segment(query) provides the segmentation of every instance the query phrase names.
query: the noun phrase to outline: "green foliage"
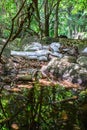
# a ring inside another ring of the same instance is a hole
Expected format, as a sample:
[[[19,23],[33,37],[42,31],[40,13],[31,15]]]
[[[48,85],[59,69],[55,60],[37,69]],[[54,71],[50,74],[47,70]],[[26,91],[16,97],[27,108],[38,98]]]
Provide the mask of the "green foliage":
[[[79,32],[83,32],[84,29],[84,33],[85,32],[86,32],[87,25],[86,18],[87,14],[87,10],[84,8],[85,4],[85,2],[83,1],[77,1],[73,0],[75,1],[65,1],[61,2],[60,7],[60,11],[59,15],[60,27],[59,25],[60,29],[59,32],[61,35],[63,30],[65,30],[65,34],[64,31],[63,34],[69,35],[70,38],[72,34],[70,34],[70,32],[73,33],[73,32],[75,33]],[[83,29],[81,28],[85,28]],[[62,31],[60,31],[61,29]]]
[[[40,84],[36,83],[35,83],[33,87],[34,88],[28,89],[25,88],[20,91],[22,92],[15,92],[11,93],[2,89],[2,93],[1,91],[2,96],[0,100],[1,102],[0,108],[1,107],[0,111],[1,119],[0,117],[1,130],[6,130],[11,127],[14,123],[22,130],[27,129],[32,130],[30,129],[47,130],[51,129],[60,130],[74,129],[75,125],[76,126],[80,129],[81,126],[79,125],[80,121],[80,120],[78,117],[79,109],[83,111],[81,104],[81,101],[85,101],[83,97],[83,95],[86,95],[86,91],[78,92],[80,93],[75,92],[72,90],[68,90],[66,89],[62,86],[57,85],[53,87],[49,86],[50,87],[41,87]],[[78,95],[78,99],[77,97]],[[1,106],[2,104],[2,108]]]
[[[86,32],[87,28],[87,22],[86,18],[87,14],[86,4],[86,0],[81,0],[75,1],[77,0],[72,1],[67,0],[67,1],[64,0],[60,2],[59,11],[59,30],[58,28],[59,34],[69,35],[67,36],[72,37],[72,34],[69,33],[72,32],[72,33],[76,31],[77,32]],[[9,35],[11,27],[11,22],[12,18],[16,15],[17,12],[20,8],[22,4],[22,2],[20,1],[17,2],[13,0],[6,0],[4,3],[4,0],[3,0],[1,1],[0,2],[0,27],[2,28],[1,31],[3,35],[3,37],[7,38]],[[48,5],[49,9],[48,8],[50,14],[49,25],[50,23],[50,28],[49,33],[50,31],[50,36],[53,37],[54,35],[54,24],[55,18],[54,20],[55,12],[55,6],[57,2],[56,0],[54,2],[48,1]],[[27,28],[27,30],[28,34],[30,30],[30,34],[32,30],[40,35],[40,30],[38,21],[39,19],[37,17],[36,12],[32,12],[34,13],[32,17],[31,22],[30,28]],[[44,23],[45,19],[44,14],[44,4],[45,4],[43,0],[39,0],[38,3],[38,8],[40,19],[41,25],[44,32]],[[27,1],[27,5],[26,3],[25,6],[22,10],[22,14],[25,14],[27,10],[27,7],[31,4],[29,3],[33,1]],[[17,22],[16,20],[15,27],[14,31],[17,30],[18,26]],[[28,23],[28,19],[27,22],[24,27],[26,31],[26,29]]]

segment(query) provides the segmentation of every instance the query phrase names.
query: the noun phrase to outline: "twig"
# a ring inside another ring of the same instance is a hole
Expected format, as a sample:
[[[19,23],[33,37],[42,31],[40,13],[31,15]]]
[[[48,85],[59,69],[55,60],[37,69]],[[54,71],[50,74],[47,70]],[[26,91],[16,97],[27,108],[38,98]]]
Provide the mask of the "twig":
[[[50,103],[52,104],[63,103],[65,103],[71,101],[73,101],[79,98],[77,96],[73,96],[73,97],[59,101]]]

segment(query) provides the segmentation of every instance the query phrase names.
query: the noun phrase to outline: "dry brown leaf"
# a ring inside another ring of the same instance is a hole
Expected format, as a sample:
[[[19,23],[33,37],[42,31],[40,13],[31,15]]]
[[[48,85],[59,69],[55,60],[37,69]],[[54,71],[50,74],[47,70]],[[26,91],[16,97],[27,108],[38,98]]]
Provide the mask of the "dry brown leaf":
[[[22,91],[18,88],[12,88],[8,91],[15,92],[19,92]]]
[[[25,88],[30,89],[34,86],[30,85],[25,85],[21,84],[17,86],[20,88]]]
[[[11,128],[14,130],[18,130],[19,128],[18,124],[14,123],[11,125]]]
[[[45,79],[40,79],[39,82],[41,85],[42,86],[54,86],[59,83],[56,82],[54,81],[48,81]]]
[[[79,88],[80,87],[79,84],[74,84],[71,82],[67,80],[62,80],[64,81],[60,81],[60,84],[67,88]]]
[[[66,112],[67,111],[63,111],[61,115],[63,120],[67,120],[68,118],[68,116]]]

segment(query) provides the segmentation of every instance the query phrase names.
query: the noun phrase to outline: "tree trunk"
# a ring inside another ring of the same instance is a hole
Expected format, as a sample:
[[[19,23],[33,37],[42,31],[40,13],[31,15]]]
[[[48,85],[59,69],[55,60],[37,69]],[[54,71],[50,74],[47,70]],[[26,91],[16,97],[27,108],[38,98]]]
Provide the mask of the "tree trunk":
[[[44,10],[45,20],[45,35],[46,37],[49,36],[49,13],[48,0],[45,0]]]
[[[33,2],[34,4],[37,17],[37,21],[39,26],[40,34],[40,38],[42,39],[43,34],[43,30],[41,24],[40,13],[38,7],[38,0],[33,0]]]
[[[70,25],[69,24],[68,34],[69,38],[73,38],[72,31],[72,29]]]
[[[55,15],[54,28],[54,37],[57,38],[58,36],[58,29],[59,21],[58,14],[59,10],[58,12],[59,8],[59,5],[61,0],[58,0],[57,4],[56,2],[55,11]]]

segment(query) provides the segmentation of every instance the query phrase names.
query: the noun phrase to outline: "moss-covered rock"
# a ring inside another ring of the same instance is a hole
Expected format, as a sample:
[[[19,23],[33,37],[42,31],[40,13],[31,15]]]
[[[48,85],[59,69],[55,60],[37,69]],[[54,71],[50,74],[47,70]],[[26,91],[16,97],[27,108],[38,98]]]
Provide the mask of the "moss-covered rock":
[[[86,65],[87,67],[87,56],[81,56],[77,59],[77,63],[80,65],[85,67]]]

